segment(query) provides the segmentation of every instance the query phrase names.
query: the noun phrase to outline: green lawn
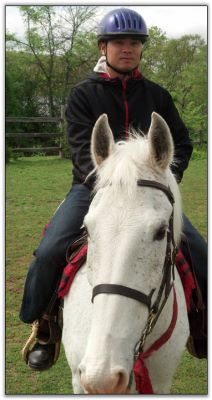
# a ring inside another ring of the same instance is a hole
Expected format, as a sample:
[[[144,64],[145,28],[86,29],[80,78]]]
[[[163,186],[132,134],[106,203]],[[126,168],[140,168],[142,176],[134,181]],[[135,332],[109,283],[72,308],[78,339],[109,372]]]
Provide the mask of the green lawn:
[[[69,190],[71,183],[71,163],[67,160],[62,160],[56,157],[31,157],[18,160],[10,163],[6,168],[6,364],[6,376],[5,391],[7,395],[56,394],[72,394],[70,372],[66,362],[63,350],[57,363],[51,370],[40,373],[29,370],[21,359],[20,351],[30,332],[30,326],[21,323],[18,316],[25,276],[32,257],[32,253],[39,241],[44,224],[48,222],[56,208]],[[207,168],[206,159],[192,161],[185,175],[181,188],[183,194],[184,210],[194,224],[206,238],[207,234],[207,211],[206,172]],[[186,351],[176,375],[172,390],[172,394],[207,394],[207,364],[205,360],[199,360],[192,358]]]

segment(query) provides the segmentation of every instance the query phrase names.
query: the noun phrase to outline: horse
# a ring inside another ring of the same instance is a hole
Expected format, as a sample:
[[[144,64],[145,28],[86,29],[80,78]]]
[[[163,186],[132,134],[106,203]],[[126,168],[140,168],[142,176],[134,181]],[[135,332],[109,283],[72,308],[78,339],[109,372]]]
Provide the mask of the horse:
[[[179,363],[189,335],[189,326],[185,298],[181,281],[174,262],[177,247],[180,243],[182,224],[182,209],[179,188],[170,167],[174,160],[174,145],[168,125],[161,116],[153,111],[149,130],[147,134],[132,132],[128,141],[115,142],[106,114],[101,115],[94,125],[91,141],[91,155],[96,171],[96,181],[92,202],[83,222],[88,234],[88,251],[86,261],[77,273],[70,290],[64,300],[62,340],[67,360],[72,372],[72,386],[75,394],[139,394],[135,370],[135,363],[139,362],[138,366],[141,382],[144,376],[151,390],[142,393],[166,394],[170,392],[173,376]]]

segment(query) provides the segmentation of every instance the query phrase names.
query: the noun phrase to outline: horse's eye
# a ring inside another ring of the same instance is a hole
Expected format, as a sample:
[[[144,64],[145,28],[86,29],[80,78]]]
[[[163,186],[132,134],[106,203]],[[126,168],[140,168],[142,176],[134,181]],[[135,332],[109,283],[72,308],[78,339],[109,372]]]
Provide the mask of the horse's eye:
[[[163,240],[166,232],[166,227],[164,226],[160,227],[155,233],[153,238],[154,242],[155,240],[159,241]]]

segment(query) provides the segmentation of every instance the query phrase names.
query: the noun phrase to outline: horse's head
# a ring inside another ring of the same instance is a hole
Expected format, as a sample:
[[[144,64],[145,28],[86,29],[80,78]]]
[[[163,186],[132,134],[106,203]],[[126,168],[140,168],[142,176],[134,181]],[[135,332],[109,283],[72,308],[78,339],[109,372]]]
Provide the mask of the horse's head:
[[[106,114],[102,115],[96,123],[92,135],[91,154],[97,170],[97,181],[95,189],[96,193],[84,222],[87,228],[89,237],[89,246],[87,263],[88,279],[92,287],[98,287],[93,303],[93,312],[91,329],[87,344],[86,352],[80,366],[82,384],[88,393],[95,394],[127,393],[130,373],[133,367],[134,348],[146,324],[149,312],[147,304],[121,294],[114,290],[108,294],[98,285],[107,284],[114,289],[115,285],[124,286],[143,293],[151,301],[155,300],[161,282],[167,246],[167,233],[170,228],[170,217],[174,208],[174,233],[175,241],[179,240],[181,228],[181,214],[180,197],[177,184],[169,168],[170,164],[173,160],[173,141],[168,127],[164,120],[157,114],[153,112],[150,129],[146,138],[134,133],[129,141],[115,144]],[[175,199],[174,207],[165,191],[156,188],[138,184],[140,180],[156,181],[163,187],[170,187]]]

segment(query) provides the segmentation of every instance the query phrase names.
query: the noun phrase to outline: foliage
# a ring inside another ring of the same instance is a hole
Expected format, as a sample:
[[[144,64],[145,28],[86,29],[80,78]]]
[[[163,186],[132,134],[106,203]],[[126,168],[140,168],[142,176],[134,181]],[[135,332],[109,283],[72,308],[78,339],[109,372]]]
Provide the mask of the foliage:
[[[27,116],[38,115],[38,102],[36,96],[37,90],[39,83],[39,76],[35,72],[33,66],[32,67],[34,61],[32,56],[27,53],[23,52],[16,53],[18,52],[8,51],[10,52],[6,52],[6,74],[5,79],[6,101],[6,115],[9,116]]]
[[[8,145],[6,142],[5,149],[5,162],[8,163],[12,158],[13,154],[12,150]]]
[[[164,63],[163,56],[164,47],[165,47],[168,40],[165,35],[160,28],[154,26],[149,29],[149,37],[148,41],[144,45],[142,57],[141,62],[141,68],[142,72],[148,79],[158,81],[159,77],[158,78],[158,73],[161,69]]]
[[[144,55],[141,66],[146,77],[155,81],[169,90],[182,117],[190,133],[192,140],[201,142],[202,143],[207,141],[207,47],[203,39],[197,35],[187,35],[183,36],[179,39],[167,39],[164,33],[156,27],[152,27],[149,32],[150,39],[143,51]]]
[[[205,145],[201,146],[195,146],[193,150],[191,159],[194,160],[207,160],[207,150],[205,146]]]
[[[39,86],[41,91],[40,96],[46,99],[49,114],[54,117],[59,111],[60,104],[64,104],[69,86],[73,81],[72,76],[78,74],[78,69],[87,64],[88,55],[93,53],[93,51],[89,52],[90,47],[90,38],[93,33],[87,32],[86,37],[83,33],[83,27],[87,25],[94,15],[95,11],[95,7],[87,6],[51,6],[47,5],[43,6],[30,6],[20,6],[26,28],[25,36],[25,40],[21,40],[8,33],[7,36],[8,49],[10,49],[11,43],[16,43],[17,47],[22,50],[33,56],[34,64],[33,68],[40,78]],[[84,54],[83,58],[80,54]]]

